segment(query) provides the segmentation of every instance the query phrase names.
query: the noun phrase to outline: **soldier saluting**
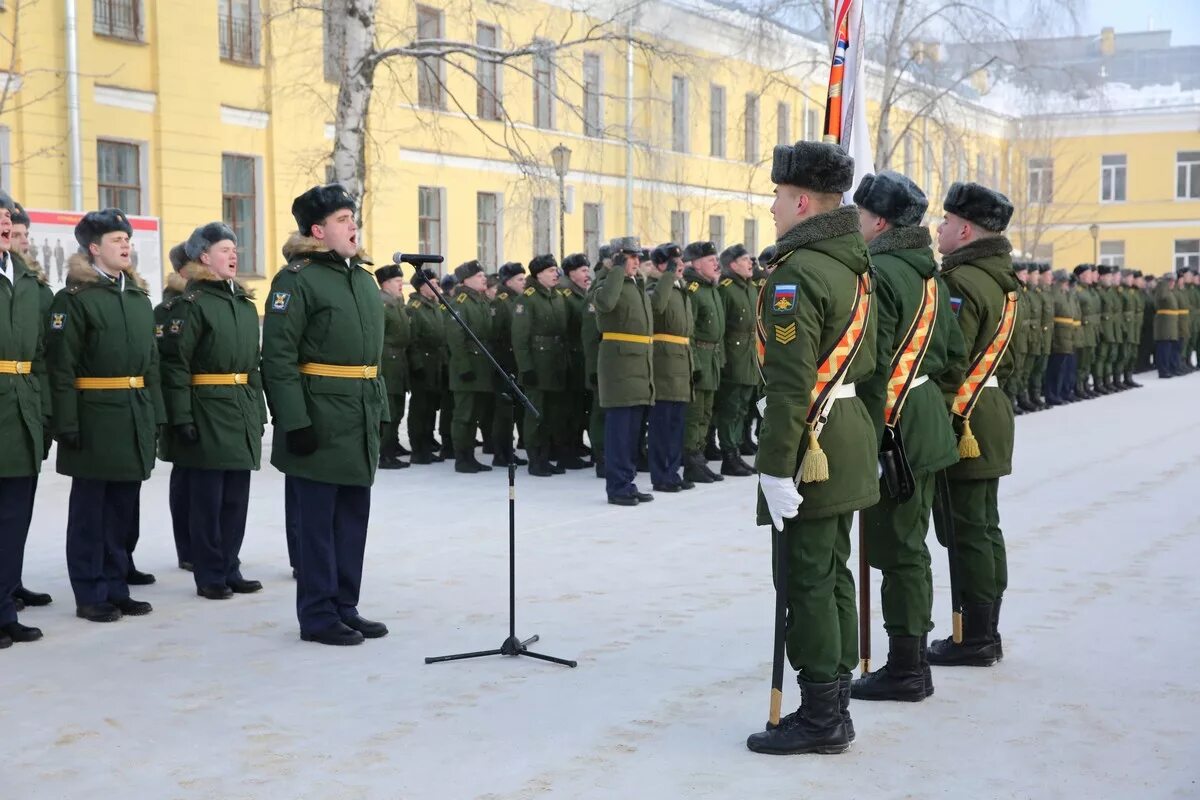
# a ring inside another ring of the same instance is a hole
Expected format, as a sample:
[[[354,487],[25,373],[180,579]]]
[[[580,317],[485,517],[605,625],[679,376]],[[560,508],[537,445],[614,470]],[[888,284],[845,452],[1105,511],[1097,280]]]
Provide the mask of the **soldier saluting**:
[[[532,278],[514,304],[511,334],[513,349],[523,388],[541,416],[526,415],[524,437],[529,457],[528,474],[541,477],[563,474],[567,468],[581,468],[585,465],[574,452],[575,442],[568,439],[566,424],[569,414],[566,391],[568,310],[565,298],[557,291],[558,273],[556,261],[552,255],[536,255],[528,264]]]

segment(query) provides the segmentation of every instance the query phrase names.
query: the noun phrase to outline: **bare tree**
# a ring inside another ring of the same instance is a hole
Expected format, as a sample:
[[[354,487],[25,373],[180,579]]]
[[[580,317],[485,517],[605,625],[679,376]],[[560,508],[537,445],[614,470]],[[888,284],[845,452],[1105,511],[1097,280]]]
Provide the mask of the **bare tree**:
[[[1048,232],[1073,217],[1075,209],[1088,198],[1083,194],[1068,195],[1061,188],[1067,186],[1084,186],[1094,192],[1098,188],[1094,181],[1075,180],[1087,166],[1087,158],[1066,145],[1066,121],[1044,116],[1028,116],[1017,121],[1013,152],[1015,160],[1010,198],[1014,206],[1012,230],[1015,245],[1029,258],[1042,258],[1041,246]]]
[[[9,23],[0,27],[0,63],[4,71],[0,75],[0,124],[4,124],[7,118],[20,111],[36,105],[60,92],[66,80],[66,74],[60,70],[40,68],[22,68],[22,54],[26,44],[23,33],[23,23],[28,16],[38,14],[39,0],[10,0],[6,13],[0,19],[0,23]],[[11,163],[20,163],[39,157],[58,153],[63,140],[59,139],[32,152],[23,153]]]

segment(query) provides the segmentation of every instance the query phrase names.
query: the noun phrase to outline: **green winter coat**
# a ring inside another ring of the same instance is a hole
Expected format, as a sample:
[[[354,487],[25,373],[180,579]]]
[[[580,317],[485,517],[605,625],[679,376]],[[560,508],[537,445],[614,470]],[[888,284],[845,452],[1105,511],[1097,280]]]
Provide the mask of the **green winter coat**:
[[[43,432],[49,416],[49,388],[46,376],[45,349],[45,327],[48,311],[44,306],[46,286],[40,282],[36,269],[31,269],[18,254],[9,253],[12,283],[0,277],[0,361],[30,362],[30,372],[0,374],[0,435],[4,443],[0,450],[0,478],[26,477],[38,475],[45,454]]]
[[[1179,309],[1178,296],[1174,290],[1169,289],[1167,281],[1159,281],[1156,287],[1154,297],[1155,314],[1154,323],[1154,337],[1155,341],[1174,340],[1180,338],[1180,315],[1166,312],[1174,312]]]
[[[651,306],[642,277],[627,278],[622,267],[613,267],[594,288],[592,304],[596,311],[596,325],[601,337],[598,347],[597,364],[597,380],[601,408],[644,406],[654,403],[652,348],[649,340],[653,333],[653,318]],[[605,334],[637,337],[646,341],[621,341],[615,338],[603,338]]]
[[[192,424],[197,428],[198,442],[189,443],[173,435],[171,453],[174,463],[181,467],[215,470],[256,470],[260,467],[262,437],[267,419],[260,372],[259,319],[252,295],[238,282],[230,286],[202,264],[192,263],[185,268],[190,279],[185,293],[170,308],[160,342],[162,389],[170,426]],[[234,385],[192,385],[192,375],[245,374],[248,382]]]
[[[1077,347],[1094,347],[1099,343],[1100,333],[1101,307],[1099,294],[1094,287],[1079,285],[1077,289],[1077,296],[1080,308],[1082,326],[1079,332],[1081,337],[1077,342]]]
[[[876,366],[873,374],[859,383],[857,392],[874,422],[877,444],[882,442],[887,385],[892,369],[892,363],[917,315],[925,290],[924,281],[934,277],[936,270],[929,231],[923,227],[901,227],[885,231],[868,245],[876,275],[873,309],[877,322]],[[939,279],[938,306],[926,353],[914,377],[928,376],[929,380],[911,390],[902,407],[899,425],[910,467],[917,476],[944,469],[958,461],[957,441],[938,383],[942,373],[965,356],[965,344],[951,309],[948,290]]]
[[[187,279],[177,271],[172,271],[167,276],[161,302],[154,307],[155,335],[158,342],[160,354],[160,373],[164,353],[165,333],[170,315],[175,305],[183,295],[187,287]],[[166,462],[173,462],[173,446],[175,433],[168,427],[160,431],[157,453],[159,459]],[[166,399],[164,394],[164,404]]]
[[[519,377],[515,355],[513,349],[512,333],[513,311],[517,296],[507,289],[500,289],[491,303],[492,323],[492,338],[489,345],[496,360],[511,376]],[[496,375],[496,388],[503,391],[508,388]]]
[[[158,349],[156,345],[153,309],[143,282],[131,268],[119,281],[103,276],[79,253],[68,259],[67,287],[57,293],[50,310],[47,358],[53,402],[53,422],[56,433],[78,433],[82,444],[78,450],[60,444],[57,450],[57,472],[73,477],[114,481],[144,481],[150,476],[155,460],[155,442],[158,426],[167,422],[160,387]],[[140,377],[144,378],[144,388],[85,390],[75,389],[76,377]]]
[[[656,338],[653,344],[653,364],[654,396],[656,401],[690,402],[692,398],[692,375],[693,371],[692,348],[687,344],[681,344],[660,339],[659,335],[692,338],[693,320],[690,297],[680,282],[673,262],[666,272],[651,275],[647,280],[647,293],[650,297],[653,314],[653,330]]]
[[[1028,300],[1029,290],[1024,284],[1019,284],[1018,293],[1019,297],[1018,306],[1018,315],[1014,327],[1010,349],[1015,355],[1023,358],[1029,353],[1030,343],[1030,332],[1029,323],[1031,316]]]
[[[1177,315],[1178,323],[1178,338],[1182,340],[1187,341],[1190,336],[1191,326],[1191,308],[1190,287],[1180,287],[1178,286],[1174,291],[1177,301],[1177,308],[1184,313]]]
[[[411,325],[406,306],[402,298],[394,297],[380,290],[379,294],[384,314],[384,341],[381,371],[389,396],[406,394],[408,385],[408,359],[407,352],[411,339]],[[396,419],[396,410],[389,407],[389,418]]]
[[[512,325],[512,345],[520,377],[527,388],[556,392],[567,389],[566,379],[568,350],[567,339],[568,316],[567,301],[557,290],[541,286],[535,279],[514,302]]]
[[[970,366],[991,341],[1000,323],[1006,295],[1019,289],[1019,283],[1012,269],[1011,244],[1003,235],[975,241],[943,258],[942,271],[966,346],[965,355],[950,362],[938,381],[949,405],[966,377]],[[1000,388],[984,387],[970,418],[971,429],[978,441],[981,457],[961,460],[949,470],[950,478],[960,480],[977,480],[997,478],[1010,473],[1015,429],[1012,403]],[[993,375],[1004,386],[1014,368],[1015,359],[1010,350],[1005,353]],[[953,422],[961,435],[961,420],[956,418]]]
[[[1043,294],[1039,286],[1027,290],[1021,297],[1022,313],[1022,319],[1026,326],[1027,343],[1028,347],[1027,351],[1030,356],[1044,355],[1042,330],[1043,310]]]
[[[582,329],[588,302],[586,290],[565,277],[557,289],[566,302],[567,310],[567,388],[571,390],[582,390],[587,383],[586,359],[583,344]]]
[[[384,316],[376,282],[364,253],[359,253],[347,263],[316,240],[294,233],[282,249],[288,264],[275,277],[264,305],[262,376],[267,399],[274,421],[271,463],[286,475],[332,484],[370,486],[373,482],[379,454],[381,422],[389,419],[385,383],[381,375],[369,379],[300,374],[300,364],[380,367],[383,347]],[[288,451],[286,433],[311,426],[315,429],[319,448],[311,455],[301,456]]]
[[[592,284],[585,296],[585,301],[580,326],[580,345],[583,355],[586,388],[594,392],[598,390],[598,360],[601,337],[597,319],[597,313],[594,300],[595,295],[607,271],[604,267],[597,266]]]
[[[1142,314],[1142,299],[1137,289],[1132,287],[1121,286],[1121,294],[1124,317],[1124,342],[1135,344],[1139,344],[1141,340]]]
[[[1099,342],[1114,343],[1124,341],[1118,334],[1118,324],[1123,312],[1123,305],[1116,289],[1112,287],[1103,286],[1094,291],[1099,302],[1099,328],[1098,332]]]
[[[408,364],[411,387],[431,391],[438,391],[442,388],[441,377],[446,365],[446,324],[454,324],[436,300],[426,298],[418,293],[409,300],[407,309],[411,327],[411,340],[408,350]]]
[[[857,209],[849,205],[802,221],[776,242],[780,257],[768,279],[758,311],[765,336],[764,378],[766,404],[755,465],[760,473],[780,477],[795,477],[809,443],[807,416],[820,358],[832,349],[852,316],[856,285],[869,266],[866,244],[859,232]],[[828,459],[829,480],[802,483],[797,488],[803,499],[798,516],[803,519],[829,517],[875,505],[879,497],[876,433],[863,400],[853,397],[834,401],[819,442]],[[876,314],[869,314],[863,344],[849,368],[844,382],[855,385],[875,372]],[[770,518],[760,492],[758,506],[758,525],[770,525]]]
[[[715,391],[721,382],[721,373],[725,362],[724,343],[726,329],[725,308],[716,284],[709,282],[694,269],[688,268],[684,273],[684,282],[690,295],[694,321],[693,338],[693,385],[696,390]]]
[[[756,337],[755,326],[756,320],[755,309],[758,291],[751,281],[727,271],[722,276],[718,284],[718,292],[722,301],[725,320],[725,334],[723,344],[724,363],[720,380],[727,384],[757,386],[759,379],[755,341]]]
[[[1053,343],[1055,327],[1054,321],[1055,313],[1055,290],[1051,288],[1038,287],[1041,297],[1041,354],[1048,356],[1053,352]]]
[[[1053,331],[1051,353],[1056,354],[1068,354],[1073,352],[1076,346],[1078,323],[1078,310],[1073,290],[1057,285],[1052,291],[1054,313],[1053,318]]]
[[[491,392],[494,386],[493,369],[484,352],[453,318],[446,321],[447,341],[449,349],[449,389],[455,392]],[[453,299],[449,299],[458,315],[464,320],[481,342],[487,342],[492,336],[492,312],[486,294],[459,285]]]

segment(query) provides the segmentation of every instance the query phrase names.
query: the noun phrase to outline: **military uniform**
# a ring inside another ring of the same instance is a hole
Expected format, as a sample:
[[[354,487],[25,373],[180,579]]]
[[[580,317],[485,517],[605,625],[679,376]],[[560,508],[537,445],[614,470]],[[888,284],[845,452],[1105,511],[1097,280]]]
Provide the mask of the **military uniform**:
[[[513,348],[523,388],[533,404],[540,412],[540,416],[527,415],[525,422],[525,440],[530,457],[529,473],[536,476],[550,476],[565,469],[564,463],[574,446],[567,435],[567,355],[568,311],[566,299],[555,289],[544,286],[537,279],[542,271],[556,268],[552,257],[540,256],[529,263],[532,277],[522,295],[516,299],[513,310],[512,333]],[[550,463],[551,459],[560,462],[556,470]]]
[[[1013,370],[1001,388],[1008,396],[1014,408],[1014,412],[1020,414],[1023,410],[1019,403],[1021,380],[1030,357],[1031,337],[1032,333],[1029,323],[1033,316],[1029,298],[1030,292],[1028,287],[1024,282],[1020,282],[1018,291],[1019,299],[1019,313],[1013,333],[1010,348],[1013,359]]]
[[[1112,384],[1113,372],[1123,338],[1119,323],[1123,310],[1123,305],[1117,289],[1109,285],[1098,285],[1093,291],[1098,300],[1099,308],[1099,319],[1096,354],[1092,370],[1093,387],[1097,393],[1108,394],[1117,390]],[[1120,268],[1100,264],[1098,270],[1102,277],[1111,274]]]
[[[398,435],[400,422],[404,415],[406,395],[408,388],[408,370],[407,353],[411,340],[411,325],[404,300],[380,290],[379,294],[384,313],[384,344],[381,371],[387,391],[388,411],[389,420],[381,433],[381,466],[404,467],[409,466],[397,458],[402,454]],[[394,277],[401,277],[397,267]]]
[[[694,321],[692,346],[693,364],[692,386],[693,395],[686,414],[684,442],[684,474],[689,480],[706,483],[722,479],[707,468],[704,451],[706,437],[712,418],[715,399],[724,363],[725,307],[715,283],[709,281],[693,268],[689,267],[683,274],[684,285],[690,295]]]
[[[183,569],[191,569],[190,540],[191,534],[187,501],[190,491],[187,469],[173,463],[172,449],[173,433],[168,427],[159,436],[158,459],[172,464],[169,482],[169,506],[178,565]],[[154,307],[155,335],[159,343],[160,357],[171,312],[186,290],[187,280],[180,272],[189,262],[182,241],[169,251],[169,259],[173,268],[167,277],[160,304]]]
[[[1173,275],[1168,278],[1160,278],[1154,293],[1155,319],[1154,323],[1155,361],[1160,378],[1171,378],[1178,374],[1177,368],[1180,337],[1180,321],[1179,296],[1172,286],[1175,282]]]
[[[512,332],[513,308],[517,296],[503,284],[506,280],[516,275],[523,274],[524,270],[519,264],[509,263],[501,267],[500,275],[501,285],[491,303],[492,313],[492,339],[491,346],[494,357],[509,376],[516,376],[518,369],[513,349]],[[508,466],[510,459],[517,467],[526,464],[526,460],[516,456],[513,441],[513,429],[518,407],[523,410],[508,394],[508,388],[499,375],[495,375],[495,384],[498,395],[495,399],[491,429],[493,457],[492,466]]]
[[[1135,284],[1137,275],[1131,270],[1126,270],[1123,274],[1122,296],[1124,311],[1125,346],[1122,367],[1118,378],[1127,388],[1140,388],[1141,384],[1134,382],[1133,375],[1138,366],[1141,345],[1143,314],[1143,296]]]
[[[567,303],[567,353],[566,394],[564,423],[567,439],[573,449],[580,450],[583,434],[588,430],[591,402],[591,393],[587,385],[586,359],[583,347],[582,328],[588,303],[587,291],[573,278],[589,268],[584,254],[574,254],[564,259],[563,268],[565,275],[557,290]]]
[[[476,433],[482,423],[489,399],[494,390],[493,369],[483,350],[458,324],[451,320],[447,324],[447,339],[449,350],[449,387],[454,399],[451,433],[455,457],[455,470],[461,472],[490,471],[490,467],[479,463],[474,456]],[[452,300],[454,310],[482,342],[491,339],[492,312],[485,293],[459,284]],[[455,270],[460,282],[467,276],[464,268],[473,263],[472,269],[483,271],[477,262],[469,262]]]
[[[741,458],[741,450],[746,434],[745,422],[760,380],[754,344],[755,308],[758,293],[751,280],[744,278],[727,268],[718,282],[718,292],[722,301],[726,325],[723,343],[724,361],[715,402],[715,418],[722,455],[722,474],[738,476],[754,474]],[[743,255],[745,251],[732,249],[730,262]]]
[[[589,393],[590,405],[588,416],[588,439],[597,478],[606,478],[605,462],[606,412],[601,405],[598,384],[598,360],[601,338],[595,303],[595,295],[608,270],[598,265],[591,286],[586,294],[580,325],[580,343],[583,356],[585,383]]]
[[[678,272],[679,245],[668,244],[655,248],[651,256],[656,266],[664,266],[647,279],[647,292],[650,296],[653,315],[653,356],[654,402],[649,413],[648,434],[648,459],[652,484],[655,491],[676,492],[693,486],[691,481],[684,481],[680,474],[683,451],[684,423],[687,405],[691,397],[692,355],[690,345],[693,323],[690,295],[680,283]]]
[[[1038,266],[1040,276],[1038,289],[1040,296],[1041,319],[1040,328],[1040,354],[1035,361],[1034,369],[1030,376],[1029,387],[1034,402],[1040,411],[1048,405],[1045,395],[1046,378],[1053,342],[1055,322],[1055,289],[1051,282],[1051,268],[1049,263],[1043,263]]]
[[[1075,269],[1077,280],[1076,293],[1080,308],[1082,325],[1078,334],[1080,338],[1076,344],[1077,359],[1074,388],[1075,395],[1081,399],[1090,399],[1098,395],[1093,388],[1089,388],[1088,380],[1091,375],[1100,338],[1100,326],[1101,310],[1099,294],[1095,288],[1084,283],[1083,274],[1093,270],[1092,265],[1081,265]]]

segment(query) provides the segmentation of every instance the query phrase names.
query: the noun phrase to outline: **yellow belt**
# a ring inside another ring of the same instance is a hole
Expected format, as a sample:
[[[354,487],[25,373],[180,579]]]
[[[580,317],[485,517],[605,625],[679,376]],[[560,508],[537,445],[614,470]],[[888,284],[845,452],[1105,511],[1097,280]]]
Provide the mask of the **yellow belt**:
[[[144,376],[126,376],[124,377],[84,377],[76,378],[74,382],[75,388],[81,390],[119,390],[123,389],[144,388],[145,384]]]
[[[232,374],[193,374],[191,377],[191,386],[240,385],[248,384],[248,374],[244,373],[236,373]]]
[[[652,336],[612,332],[603,332],[602,339],[606,341],[614,341],[644,344],[650,345],[653,340]]]
[[[1073,325],[1081,324],[1080,323],[1071,318],[1058,317],[1054,317],[1054,321],[1056,324]]]
[[[669,343],[686,346],[690,344],[690,339],[687,337],[657,333],[653,335],[653,341]]]
[[[315,363],[299,364],[299,372],[304,375],[354,379],[375,379],[378,375],[378,366],[374,365],[354,366],[320,364]]]
[[[1162,315],[1169,315],[1174,316],[1185,315],[1189,314],[1189,310],[1185,309],[1181,310],[1164,309],[1162,310],[1157,310],[1155,314]]]
[[[30,374],[32,365],[32,362],[26,361],[0,361],[0,374]]]

